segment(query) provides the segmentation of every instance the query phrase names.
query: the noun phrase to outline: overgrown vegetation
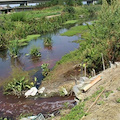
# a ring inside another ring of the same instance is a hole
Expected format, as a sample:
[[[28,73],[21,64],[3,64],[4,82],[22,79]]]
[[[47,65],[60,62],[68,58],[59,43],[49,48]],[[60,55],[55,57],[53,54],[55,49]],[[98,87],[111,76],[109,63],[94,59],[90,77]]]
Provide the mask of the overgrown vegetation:
[[[59,5],[51,7],[38,11],[40,10],[31,11],[27,12],[28,11],[24,12],[15,13],[8,15],[1,15],[0,24],[0,49],[2,50],[6,48],[8,48],[8,44],[11,43],[12,43],[13,40],[18,40],[18,44],[19,46],[23,46],[28,44],[29,40],[27,42],[27,36],[29,35],[38,34],[42,34],[48,32],[53,31],[63,26],[66,21],[71,20],[77,20],[82,21],[87,18],[88,20],[88,17],[90,14],[87,7],[77,6],[57,6]],[[47,19],[46,16],[55,15],[56,15],[58,14],[61,16],[54,17]],[[84,15],[84,18],[79,19],[79,15],[82,15],[80,14]]]
[[[78,105],[73,108],[72,108],[71,112],[67,115],[61,118],[61,120],[80,120],[80,118],[82,118],[85,114],[84,108],[85,104],[83,103],[79,103],[79,105]]]
[[[106,0],[103,1],[102,9],[99,13],[98,15],[98,19],[91,25],[85,26],[79,26],[71,28],[70,30],[65,33],[61,34],[70,36],[78,34],[81,34],[82,38],[86,39],[84,40],[80,40],[80,48],[72,52],[69,53],[71,54],[66,54],[58,63],[57,61],[57,65],[67,62],[75,61],[76,62],[81,62],[86,63],[87,67],[87,71],[89,72],[94,68],[97,72],[103,69],[102,66],[102,58],[101,53],[103,53],[104,58],[106,67],[108,67],[109,60],[110,61],[114,62],[113,63],[118,60],[120,60],[120,43],[119,45],[120,39],[119,40],[120,35],[119,30],[119,25],[120,17],[119,19],[120,8],[119,1],[112,1],[112,3],[111,5],[107,4]]]
[[[9,46],[10,55],[13,57],[17,57],[19,53],[18,42],[19,41],[13,41]]]
[[[26,21],[26,14],[23,12],[19,12],[17,13],[13,13],[11,16],[11,21],[22,21],[22,22]]]
[[[3,89],[4,90],[4,94],[16,95],[16,96],[20,97],[24,92],[26,90],[31,89],[29,88],[33,87],[32,81],[31,83],[30,81],[30,77],[28,73],[29,72],[23,71],[19,68],[13,68],[12,71],[11,76],[6,80],[8,81],[5,81]]]

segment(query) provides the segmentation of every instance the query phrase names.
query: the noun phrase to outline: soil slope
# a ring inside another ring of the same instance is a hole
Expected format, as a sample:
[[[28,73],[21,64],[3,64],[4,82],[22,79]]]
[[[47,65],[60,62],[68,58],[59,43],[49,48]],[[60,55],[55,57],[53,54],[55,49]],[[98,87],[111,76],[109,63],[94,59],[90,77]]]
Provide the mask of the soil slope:
[[[84,96],[90,96],[96,91],[100,89],[100,87],[103,87],[105,90],[103,94],[101,96],[97,102],[90,110],[88,114],[83,120],[120,120],[120,66],[116,67],[118,68],[111,68],[106,70],[100,74],[103,78],[103,79],[94,86],[86,93],[85,92]],[[87,102],[86,107],[87,109],[92,104],[94,100],[92,101]]]

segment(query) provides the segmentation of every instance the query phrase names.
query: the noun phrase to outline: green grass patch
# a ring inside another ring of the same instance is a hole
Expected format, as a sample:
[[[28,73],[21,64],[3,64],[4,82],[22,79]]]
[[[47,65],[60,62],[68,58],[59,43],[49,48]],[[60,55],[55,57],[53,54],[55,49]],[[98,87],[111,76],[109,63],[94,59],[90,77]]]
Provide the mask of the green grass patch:
[[[84,103],[80,103],[80,104],[76,106],[73,108],[72,108],[71,112],[67,115],[61,118],[60,120],[80,120],[80,118],[82,118],[85,114],[84,108],[85,104]]]
[[[35,35],[29,35],[24,39],[22,39],[18,40],[18,46],[24,46],[28,45],[28,44],[31,40],[36,39],[41,35],[37,34]],[[10,41],[10,43],[13,43],[13,41]]]
[[[78,20],[70,20],[66,22],[65,21],[64,25],[69,24],[74,24],[78,22]]]
[[[73,27],[69,30],[67,32],[60,34],[63,36],[73,36],[79,34],[83,34],[83,32],[85,32],[89,31],[89,29],[87,25],[84,26],[84,25],[80,26],[77,26]],[[90,26],[91,26],[91,25],[90,24]]]

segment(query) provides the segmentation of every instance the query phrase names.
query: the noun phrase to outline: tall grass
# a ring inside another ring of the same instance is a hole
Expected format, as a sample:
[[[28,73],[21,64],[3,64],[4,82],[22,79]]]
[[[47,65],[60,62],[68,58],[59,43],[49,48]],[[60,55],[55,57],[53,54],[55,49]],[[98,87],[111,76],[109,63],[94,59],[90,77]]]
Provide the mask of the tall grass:
[[[11,16],[11,20],[14,21],[26,21],[26,16],[25,12],[16,12],[18,13],[13,13]]]

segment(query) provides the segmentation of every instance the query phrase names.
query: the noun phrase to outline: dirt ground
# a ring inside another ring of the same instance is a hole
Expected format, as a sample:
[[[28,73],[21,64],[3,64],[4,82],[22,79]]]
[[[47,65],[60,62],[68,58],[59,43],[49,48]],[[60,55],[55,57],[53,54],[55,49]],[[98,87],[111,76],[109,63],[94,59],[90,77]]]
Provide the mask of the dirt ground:
[[[68,92],[71,91],[72,87],[75,85],[75,81],[74,77],[79,75],[77,74],[80,74],[80,70],[79,72],[80,68],[78,67],[73,67],[75,66],[74,62],[73,64],[71,63],[67,63],[69,64],[62,65],[58,67],[54,70],[50,72],[50,76],[49,76],[43,81],[41,86],[39,87],[45,87],[46,89],[45,88],[45,93],[49,96],[53,93],[58,93],[61,88],[62,87],[66,88]]]
[[[100,97],[90,110],[88,113],[89,114],[82,119],[83,120],[120,120],[120,66],[117,66],[117,68],[110,68],[104,71],[99,74],[102,78],[102,80],[100,81],[91,88],[85,93],[83,93],[83,95],[85,99],[91,97],[96,91],[100,90],[100,88],[104,89],[104,91]],[[52,75],[49,79],[51,80],[44,81],[42,86],[45,86],[48,91],[48,93],[52,91],[53,89],[53,93],[56,89],[56,91],[61,87],[59,86],[64,86],[67,88],[71,89],[75,84],[74,78],[72,80],[72,76],[77,76],[78,74],[79,68],[77,68],[73,69],[74,64],[70,64],[72,65],[61,66],[61,68],[56,69],[56,72],[53,72],[53,77]],[[96,97],[93,97],[85,103],[85,111],[89,108],[92,103],[94,102],[98,95],[94,96]],[[53,119],[55,120],[59,120],[61,116],[57,116]],[[53,80],[50,79],[53,78]],[[55,73],[57,74],[54,74]]]
[[[99,82],[94,86],[86,93],[84,95],[88,97],[89,96],[90,96],[96,91],[100,89],[100,87],[104,87],[102,88],[105,89],[103,93],[97,102],[90,110],[88,114],[83,120],[120,120],[120,101],[119,102],[116,100],[120,100],[120,66],[119,67],[105,70],[105,71],[100,74],[102,76],[102,80]],[[90,101],[86,104],[86,108],[90,108],[89,107],[93,102],[94,101]]]

